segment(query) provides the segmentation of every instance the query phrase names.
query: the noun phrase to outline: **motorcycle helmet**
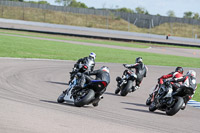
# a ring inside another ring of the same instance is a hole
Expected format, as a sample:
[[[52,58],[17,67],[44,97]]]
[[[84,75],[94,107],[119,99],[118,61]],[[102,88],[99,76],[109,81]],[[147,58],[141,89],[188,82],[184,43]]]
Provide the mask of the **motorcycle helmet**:
[[[179,73],[183,74],[184,71],[182,67],[177,67],[175,70],[175,72],[179,72]]]
[[[89,57],[91,57],[95,59],[96,58],[96,54],[93,52],[92,51],[89,55]]]
[[[187,75],[190,75],[196,78],[196,72],[193,70],[189,70],[187,73]]]
[[[109,73],[109,68],[105,66],[103,66],[102,65],[101,70],[106,72]]]
[[[142,57],[137,57],[135,61],[135,63],[142,63],[143,62]]]

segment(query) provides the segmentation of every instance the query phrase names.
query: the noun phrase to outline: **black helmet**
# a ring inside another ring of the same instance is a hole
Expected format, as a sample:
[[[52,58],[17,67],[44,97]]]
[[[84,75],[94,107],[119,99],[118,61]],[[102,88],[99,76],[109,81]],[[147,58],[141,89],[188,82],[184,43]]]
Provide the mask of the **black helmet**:
[[[179,72],[179,73],[183,74],[184,71],[182,67],[177,67],[175,70],[175,72]]]
[[[142,57],[137,57],[135,61],[135,63],[142,63],[143,62]]]

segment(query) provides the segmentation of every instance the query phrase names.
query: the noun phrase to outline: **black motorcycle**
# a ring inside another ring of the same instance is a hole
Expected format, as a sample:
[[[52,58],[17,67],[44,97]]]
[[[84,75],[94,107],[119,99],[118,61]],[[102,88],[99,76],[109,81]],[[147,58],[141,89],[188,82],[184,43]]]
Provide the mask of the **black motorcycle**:
[[[75,106],[80,107],[85,106],[83,105],[93,104],[93,106],[97,106],[98,101],[99,103],[100,98],[95,95],[98,94],[104,89],[107,87],[107,83],[106,81],[96,80],[92,80],[90,83],[86,84],[85,84],[84,88],[80,88],[76,87],[78,83],[79,78],[78,74],[76,75],[75,75],[73,80],[70,82],[69,87],[66,91],[67,92],[63,93],[58,97],[57,102],[60,103],[66,102],[71,103],[73,103]]]
[[[134,71],[131,71],[133,70],[127,68],[123,73],[122,78],[121,77],[117,77],[116,79],[117,83],[117,89],[115,90],[115,94],[118,94],[120,91],[120,95],[122,96],[125,96],[130,92],[134,91],[134,88],[133,83],[137,77],[137,76]],[[126,69],[125,64],[123,64],[123,65]]]
[[[156,93],[154,93],[155,97],[154,95],[154,100],[150,103],[149,110],[149,111],[153,111],[152,112],[156,110],[157,109],[163,111],[165,111],[167,115],[173,116],[174,115],[181,109],[184,103],[184,96],[182,94],[178,93],[175,90],[174,92],[172,86],[170,82],[167,81],[163,83]]]

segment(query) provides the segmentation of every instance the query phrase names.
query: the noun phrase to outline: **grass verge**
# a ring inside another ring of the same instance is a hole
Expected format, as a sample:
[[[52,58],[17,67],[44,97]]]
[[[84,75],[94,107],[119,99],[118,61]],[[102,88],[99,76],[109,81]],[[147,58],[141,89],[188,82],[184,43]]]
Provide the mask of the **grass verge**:
[[[56,42],[43,40],[23,38],[24,37],[14,37],[4,35],[0,35],[0,57],[8,57],[31,58],[42,58],[51,59],[72,60],[76,60],[84,56],[88,56],[88,54],[92,51],[96,53],[97,55],[96,61],[99,62],[123,63],[133,63],[134,59],[139,56],[142,56],[145,62],[145,64],[149,65],[168,66],[175,66],[192,67],[199,68],[200,64],[200,60],[197,60],[196,58],[176,56],[150,53],[141,52],[125,50],[116,49],[99,47],[95,46],[90,46],[78,45],[62,42]],[[192,61],[193,63],[190,62]]]
[[[84,38],[80,37],[76,37],[61,35],[54,35],[41,33],[29,32],[22,31],[8,30],[0,29],[0,33],[15,35],[21,35],[25,36],[38,37],[54,39],[62,40],[75,41],[90,43],[102,44],[118,46],[123,46],[127,47],[140,48],[159,47],[172,47],[179,48],[200,49],[200,48],[185,46],[179,46],[163,44],[154,44],[150,43],[132,42],[122,42],[109,40],[95,39]]]
[[[193,98],[191,99],[199,102],[200,102],[200,84],[198,84],[196,91]]]

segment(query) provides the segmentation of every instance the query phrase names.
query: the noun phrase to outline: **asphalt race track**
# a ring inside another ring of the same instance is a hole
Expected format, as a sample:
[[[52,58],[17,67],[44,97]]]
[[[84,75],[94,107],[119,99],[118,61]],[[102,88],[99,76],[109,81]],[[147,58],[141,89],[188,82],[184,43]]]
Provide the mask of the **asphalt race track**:
[[[91,105],[79,108],[69,104],[58,104],[56,100],[62,91],[67,88],[67,82],[69,79],[69,73],[75,62],[71,61],[46,60],[28,59],[20,59],[0,58],[0,133],[59,133],[63,132],[70,133],[121,133],[182,133],[200,133],[200,109],[189,106],[183,111],[178,112],[175,116],[168,116],[162,111],[149,112],[145,102],[151,89],[156,83],[158,77],[169,72],[173,71],[176,67],[170,67],[148,66],[149,70],[146,78],[144,79],[140,89],[133,93],[130,93],[125,97],[114,95],[114,91],[116,87],[116,83],[115,78],[121,75],[124,69],[121,64],[109,63],[96,63],[96,69],[104,65],[109,66],[111,73],[111,82],[108,87],[103,99],[100,102],[98,107],[94,107]],[[197,81],[200,82],[200,69],[194,69],[197,73]],[[189,68],[185,68],[185,72],[190,69]]]

